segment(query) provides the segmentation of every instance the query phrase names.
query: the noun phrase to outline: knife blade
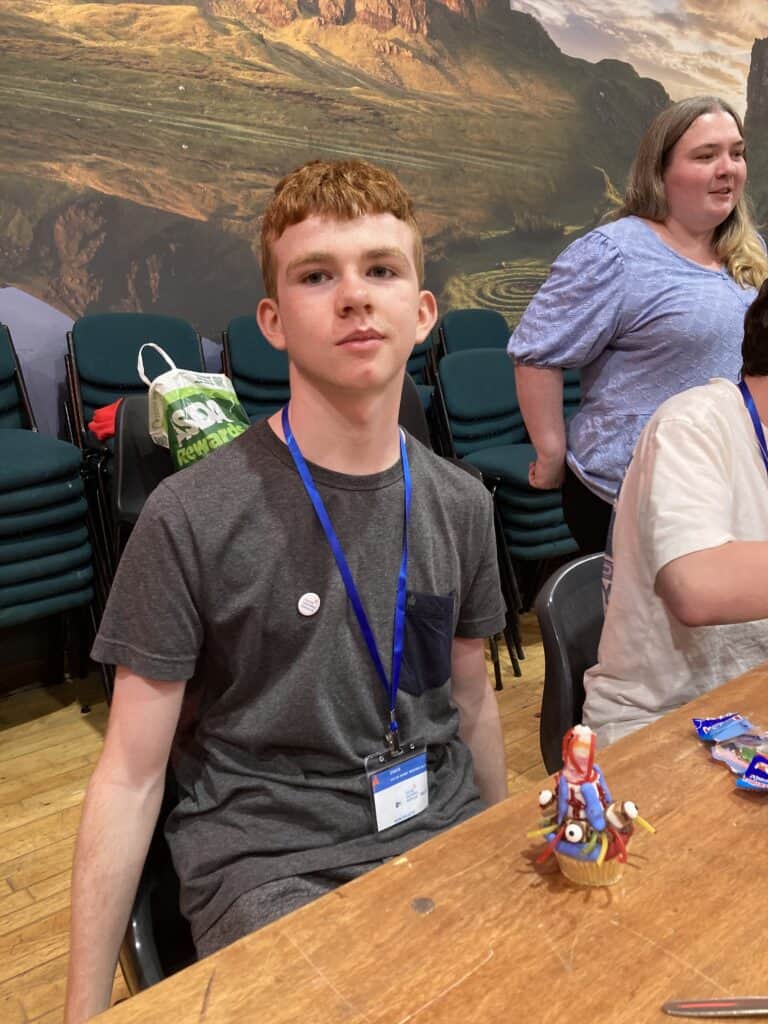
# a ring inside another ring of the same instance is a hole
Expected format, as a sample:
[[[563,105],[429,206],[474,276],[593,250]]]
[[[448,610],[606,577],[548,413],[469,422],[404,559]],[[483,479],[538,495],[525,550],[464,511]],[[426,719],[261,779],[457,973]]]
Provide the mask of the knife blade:
[[[768,1017],[768,997],[737,997],[714,999],[669,1001],[662,1005],[663,1011],[672,1016],[678,1016],[708,1018],[743,1017]]]

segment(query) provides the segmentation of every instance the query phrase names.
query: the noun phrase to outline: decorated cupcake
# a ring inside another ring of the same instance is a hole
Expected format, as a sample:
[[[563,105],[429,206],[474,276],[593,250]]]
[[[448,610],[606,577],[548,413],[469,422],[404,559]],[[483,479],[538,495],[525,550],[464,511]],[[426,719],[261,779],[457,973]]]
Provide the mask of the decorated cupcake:
[[[634,802],[614,802],[600,769],[594,762],[596,737],[588,727],[577,725],[566,734],[563,741],[563,769],[555,776],[553,789],[543,789],[538,797],[542,818],[541,827],[528,835],[532,837],[544,836],[548,844],[536,863],[543,863],[554,853],[562,873],[575,884],[598,886],[613,885],[620,879],[627,856],[627,846],[637,824],[653,833],[653,828],[640,817]]]

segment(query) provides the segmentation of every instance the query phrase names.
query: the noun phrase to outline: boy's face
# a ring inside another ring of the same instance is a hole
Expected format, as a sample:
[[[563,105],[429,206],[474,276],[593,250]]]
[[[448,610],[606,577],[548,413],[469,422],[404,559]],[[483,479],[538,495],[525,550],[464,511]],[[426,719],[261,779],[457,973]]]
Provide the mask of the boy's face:
[[[348,222],[312,216],[286,229],[272,245],[276,268],[277,300],[265,299],[259,304],[258,319],[263,332],[276,348],[286,350],[291,360],[291,387],[303,381],[325,390],[329,387],[342,391],[377,392],[399,377],[415,343],[423,341],[436,320],[436,301],[430,292],[420,291],[414,260],[414,236],[410,227],[390,214],[367,214]]]

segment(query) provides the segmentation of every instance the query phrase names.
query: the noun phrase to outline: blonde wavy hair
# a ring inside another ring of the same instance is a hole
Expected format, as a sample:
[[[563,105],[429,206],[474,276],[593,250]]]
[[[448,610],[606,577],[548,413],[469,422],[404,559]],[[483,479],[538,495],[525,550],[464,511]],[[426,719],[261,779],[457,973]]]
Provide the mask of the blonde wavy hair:
[[[677,101],[659,113],[644,133],[630,171],[624,198],[614,217],[634,215],[658,222],[665,221],[668,210],[663,178],[673,147],[697,118],[704,114],[722,111],[732,117],[742,138],[744,133],[741,118],[727,102],[715,96],[698,96]],[[759,288],[768,275],[768,257],[757,230],[747,197],[743,193],[732,212],[714,231],[713,246],[715,254],[738,285]]]

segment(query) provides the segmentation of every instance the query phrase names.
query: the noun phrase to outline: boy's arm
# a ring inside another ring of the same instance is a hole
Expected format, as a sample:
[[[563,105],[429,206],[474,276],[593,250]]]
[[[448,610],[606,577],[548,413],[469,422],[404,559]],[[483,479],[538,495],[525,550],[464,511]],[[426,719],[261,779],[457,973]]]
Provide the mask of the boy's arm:
[[[683,624],[690,627],[738,623],[768,618],[768,542],[756,541],[732,541],[721,545],[693,552],[674,559],[662,567],[655,579],[656,591],[672,614]]]
[[[502,731],[496,697],[489,683],[485,661],[484,640],[454,637],[451,658],[451,676],[452,698],[459,711],[459,736],[470,749],[473,758],[475,779],[483,799],[490,805],[508,796],[506,767]]]
[[[154,682],[121,667],[117,671],[114,694],[104,747],[87,789],[76,844],[73,869],[69,967],[64,1024],[79,1024],[108,1008],[116,963],[142,867],[162,801],[166,766],[181,708],[185,686],[183,682]]]

